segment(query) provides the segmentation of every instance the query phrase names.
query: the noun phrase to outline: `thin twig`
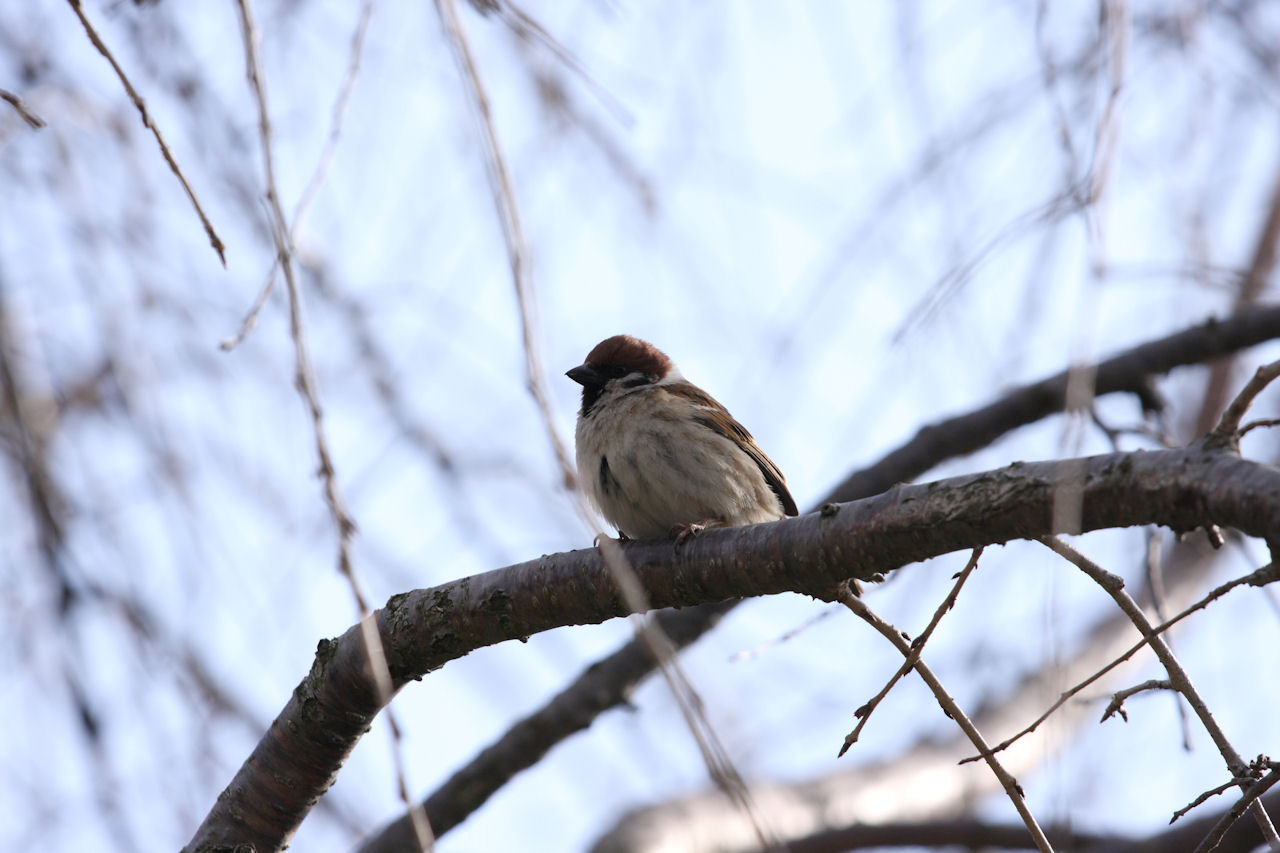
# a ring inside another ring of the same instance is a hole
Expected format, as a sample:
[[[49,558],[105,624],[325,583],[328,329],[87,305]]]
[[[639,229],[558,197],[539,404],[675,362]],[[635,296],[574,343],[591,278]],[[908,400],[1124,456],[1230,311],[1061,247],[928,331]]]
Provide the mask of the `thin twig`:
[[[1225,409],[1218,424],[1210,435],[1213,440],[1234,443],[1239,438],[1241,420],[1256,397],[1273,381],[1280,376],[1280,359],[1258,368],[1253,376]]]
[[[539,23],[512,0],[502,0],[497,4],[499,13],[505,23],[517,37],[528,42],[540,44],[576,76],[582,83],[588,87],[604,107],[621,123],[631,127],[635,122],[634,118],[622,103],[588,74],[580,61]]]
[[[256,326],[258,318],[274,287],[278,265],[278,257],[273,259],[269,271],[251,307],[244,317],[238,330],[233,336],[226,338],[219,342],[219,348],[224,352],[232,350],[239,345]]]
[[[1187,805],[1175,811],[1168,822],[1172,824],[1200,805],[1212,798],[1240,785],[1242,781],[1251,784],[1256,781],[1258,777],[1248,777],[1244,778],[1233,778],[1215,787],[1203,792]]]
[[[990,750],[980,732],[923,661],[917,657],[912,666],[929,687],[945,713],[953,719],[982,755],[1003,787],[1041,853],[1052,853],[1053,849],[1043,831],[1027,806],[1021,787]],[[901,635],[899,631],[872,611],[860,597],[855,596],[847,582],[839,585],[838,600],[874,628],[893,644],[905,658],[910,658],[914,649]]]
[[[1252,421],[1242,426],[1237,433],[1238,437],[1242,437],[1249,432],[1258,428],[1280,426],[1280,418],[1272,418],[1270,419],[1260,419]]]
[[[560,466],[565,488],[572,490],[576,477],[576,469],[566,445],[557,430],[538,355],[535,304],[527,248],[514,191],[494,126],[489,100],[458,17],[454,0],[436,0],[436,6],[469,96],[469,100],[476,112],[486,152],[485,162],[507,250],[520,320],[528,389],[542,418],[544,427]]]
[[[855,727],[846,737],[836,757],[842,757],[859,738],[860,734],[876,707],[880,704],[897,682],[911,670],[919,659],[925,645],[944,615],[954,607],[959,591],[970,575],[975,569],[984,548],[976,548],[972,553],[966,565],[956,577],[955,582],[950,592],[936,610],[926,628],[911,644],[911,651],[899,668],[878,693],[854,712],[858,722]]]
[[[347,69],[333,105],[329,130],[324,147],[311,176],[295,207],[291,224],[292,232],[295,234],[326,177],[331,166],[343,128],[351,93],[359,73],[365,44],[375,0],[362,0],[355,28],[350,39]]]
[[[1117,113],[1124,82],[1127,43],[1130,27],[1129,17],[1124,3],[1112,0],[1100,4],[1101,29],[1099,44],[1105,41],[1105,48],[1098,52],[1105,52],[1109,81],[1107,98],[1095,130],[1093,158],[1086,175],[1087,195],[1084,207],[1089,254],[1094,276],[1101,277],[1105,272],[1105,252],[1102,240],[1104,229],[1097,209],[1102,203],[1120,135]]]
[[[151,130],[160,148],[162,155],[186,192],[200,220],[212,246],[220,258],[222,265],[226,267],[225,247],[203,209],[194,191],[191,187],[141,98],[123,70],[88,19],[82,7],[81,0],[67,0],[80,20],[91,42],[108,61],[116,73],[135,107],[139,111],[144,126]]]
[[[1125,590],[1123,579],[1107,571],[1055,536],[1039,537],[1040,542],[1079,568],[1106,591],[1135,626],[1159,658],[1175,689],[1183,695],[1214,742],[1233,776],[1239,777],[1245,774],[1247,766],[1230,742],[1162,636],[1156,633],[1139,606]],[[1255,801],[1249,805],[1264,836],[1275,850],[1280,850],[1280,837],[1265,810]],[[1239,398],[1229,408],[1235,408]]]
[[[289,299],[290,329],[295,351],[295,386],[310,414],[325,499],[338,534],[338,568],[347,580],[361,617],[360,626],[365,649],[381,702],[385,707],[395,693],[376,618],[360,586],[351,557],[351,545],[356,526],[342,495],[325,432],[317,379],[310,359],[302,313],[302,296],[294,270],[291,230],[282,207],[275,178],[270,113],[258,47],[260,36],[254,18],[251,0],[238,0],[247,71],[258,109],[259,135],[265,172],[266,196],[272,219],[272,234]],[[402,743],[399,726],[387,707],[391,730],[397,787],[403,802],[413,815],[415,834],[420,849],[432,849],[434,841],[424,810],[409,797],[401,747]]]
[[[1218,846],[1226,832],[1243,814],[1247,808],[1256,815],[1260,812],[1265,815],[1266,813],[1258,798],[1278,782],[1280,782],[1280,772],[1274,769],[1268,774],[1245,790],[1243,795],[1222,817],[1193,853],[1207,853]],[[1272,851],[1280,848],[1273,838],[1268,838]]]
[[[1121,690],[1114,693],[1101,718],[1100,722],[1104,722],[1114,715],[1118,713],[1124,721],[1128,723],[1128,715],[1124,708],[1124,702],[1130,697],[1138,693],[1153,690],[1160,690],[1175,691],[1172,683],[1166,679],[1150,679],[1139,684]]]
[[[1161,560],[1161,538],[1156,530],[1152,529],[1148,531],[1145,566],[1147,583],[1150,591],[1152,605],[1155,616],[1162,624],[1169,620],[1165,610],[1166,593],[1163,566]],[[1177,713],[1184,750],[1190,751],[1192,747],[1191,738],[1191,724],[1187,710],[1178,693],[1173,690],[1172,697]],[[1172,644],[1171,635],[1166,641]],[[1122,708],[1120,712],[1124,716]]]
[[[727,660],[732,663],[752,660],[781,645],[789,642],[807,631],[818,623],[825,620],[835,613],[840,612],[834,606],[822,610],[799,625],[785,631],[781,634],[754,647],[733,653]]]
[[[347,71],[333,106],[329,132],[323,149],[311,176],[295,207],[290,225],[289,240],[291,247],[303,218],[328,173],[340,136],[350,95],[357,77],[373,7],[373,0],[363,0],[351,41]],[[228,351],[239,345],[256,325],[259,316],[274,286],[279,261],[277,256],[273,261],[258,295],[235,335],[221,341],[219,345],[223,351]]]
[[[40,117],[28,109],[23,101],[19,96],[4,89],[0,89],[0,99],[9,103],[17,112],[22,119],[33,129],[41,129],[46,126],[46,122]]]
[[[1004,751],[1022,738],[1032,733],[1056,711],[1083,690],[1126,661],[1148,644],[1145,636],[1123,653],[1086,678],[1062,693],[1051,706],[1031,723],[993,748],[993,752]],[[1280,565],[1269,564],[1253,572],[1219,585],[1194,604],[1190,605],[1170,619],[1154,628],[1152,634],[1162,634],[1192,614],[1204,608],[1236,587],[1246,585],[1262,587],[1280,580]],[[964,758],[960,763],[968,763],[981,760],[980,754]]]

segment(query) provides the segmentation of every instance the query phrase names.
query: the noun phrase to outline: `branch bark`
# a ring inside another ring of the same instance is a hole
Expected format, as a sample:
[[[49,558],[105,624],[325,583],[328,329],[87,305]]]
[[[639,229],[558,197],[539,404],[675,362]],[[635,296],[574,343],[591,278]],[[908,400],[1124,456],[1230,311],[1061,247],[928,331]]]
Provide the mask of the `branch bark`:
[[[863,579],[945,553],[1014,539],[1156,523],[1184,532],[1210,523],[1269,540],[1280,536],[1280,471],[1196,444],[1184,449],[1109,454],[1074,460],[1014,464],[1005,468],[921,485],[898,486],[884,494],[792,520],[706,532],[676,553],[668,541],[626,543],[625,552],[653,607],[679,607],[794,590],[830,600],[847,576]],[[258,851],[282,850],[382,706],[359,625],[337,640],[320,642],[314,666],[200,826],[186,851],[206,850],[215,845],[253,844]],[[379,634],[396,689],[477,648],[563,626],[599,622],[628,612],[596,550],[587,549],[548,556],[431,588],[394,596],[376,616]],[[1080,487],[1082,499],[1079,530],[1053,530],[1053,505],[1057,484],[1068,477]]]

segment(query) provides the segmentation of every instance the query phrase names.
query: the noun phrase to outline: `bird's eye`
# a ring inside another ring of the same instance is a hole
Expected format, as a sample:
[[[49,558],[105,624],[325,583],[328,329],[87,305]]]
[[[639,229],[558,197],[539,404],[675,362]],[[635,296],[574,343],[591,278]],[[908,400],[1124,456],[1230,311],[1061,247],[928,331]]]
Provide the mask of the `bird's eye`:
[[[597,373],[607,380],[612,380],[620,378],[631,372],[630,369],[620,365],[603,365],[596,368]]]

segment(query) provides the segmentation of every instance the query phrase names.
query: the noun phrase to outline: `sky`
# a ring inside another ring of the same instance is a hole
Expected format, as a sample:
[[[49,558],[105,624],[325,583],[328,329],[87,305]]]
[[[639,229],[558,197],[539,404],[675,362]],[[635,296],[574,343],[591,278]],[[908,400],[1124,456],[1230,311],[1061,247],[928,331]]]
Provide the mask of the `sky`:
[[[1009,388],[1228,312],[1277,174],[1277,72],[1244,33],[1275,33],[1278,13],[1246,5],[1245,26],[1195,3],[1134,3],[1100,35],[1097,5],[978,2],[523,6],[565,52],[515,36],[500,16],[459,9],[514,188],[531,260],[536,345],[559,436],[572,436],[578,387],[561,375],[602,338],[622,331],[651,339],[747,426],[782,469],[801,508],[929,423],[986,403]],[[8,676],[0,701],[0,839],[52,849],[173,849],[184,843],[308,667],[318,638],[340,635],[357,617],[320,487],[311,422],[293,386],[294,353],[281,281],[242,344],[223,352],[273,268],[257,121],[234,3],[83,4],[140,92],[228,249],[225,270],[114,74],[68,6],[20,4],[0,8],[0,82],[49,123],[36,133],[0,104],[0,291],[10,341],[34,400],[55,398],[105,370],[92,404],[67,409],[52,428],[49,453],[70,521],[59,561],[81,599],[66,610],[39,550],[17,470],[6,455],[0,503]],[[358,527],[353,560],[371,600],[590,543],[528,391],[517,307],[476,116],[433,5],[375,3],[333,157],[296,234],[306,329],[339,481]],[[834,761],[853,713],[897,666],[891,648],[845,613],[830,614],[784,643],[775,639],[827,612],[825,605],[790,594],[745,604],[687,655],[687,669],[735,763],[749,780],[804,780],[888,755],[947,724],[918,683],[903,683],[850,756]],[[657,680],[511,784],[440,845],[443,850],[585,849],[626,810],[706,788],[707,774],[666,690]],[[396,698],[410,789],[422,795],[631,633],[623,621],[550,633],[453,662]],[[1018,674],[1068,657],[1101,606],[1100,593],[1030,544],[993,548],[933,646],[938,670],[963,704],[994,696]],[[1036,813],[1098,829],[1149,831],[1225,773],[1204,735],[1184,753],[1172,701],[1133,699],[1131,721],[1088,728],[1025,782]],[[258,0],[256,7],[280,195],[290,212],[317,169],[348,67],[359,3]],[[1174,641],[1243,753],[1274,750],[1276,694],[1236,652],[1280,641],[1275,597],[1259,592],[1226,600]],[[388,731],[381,723],[360,744],[327,800],[302,826],[295,849],[342,849],[398,812]],[[926,480],[1033,459],[1111,451],[1111,441],[1088,423],[1055,417],[927,474]],[[900,626],[923,626],[966,556],[955,554],[907,570],[871,594],[871,605]],[[1135,583],[1142,577],[1143,530],[1085,536],[1080,547]],[[1202,373],[1183,370],[1161,382],[1175,427],[1190,419]],[[1261,565],[1264,550],[1246,542],[1221,559],[1214,583]],[[1129,427],[1142,417],[1133,399],[1099,401],[1103,421]],[[1091,206],[1064,203],[1064,186],[1094,187]],[[86,737],[74,691],[101,726]],[[1247,369],[1279,355],[1266,346],[1245,356]],[[992,798],[983,813],[1008,818],[1009,804]],[[1148,437],[1123,436],[1122,449],[1153,446]],[[1160,767],[1135,785],[1133,767]]]

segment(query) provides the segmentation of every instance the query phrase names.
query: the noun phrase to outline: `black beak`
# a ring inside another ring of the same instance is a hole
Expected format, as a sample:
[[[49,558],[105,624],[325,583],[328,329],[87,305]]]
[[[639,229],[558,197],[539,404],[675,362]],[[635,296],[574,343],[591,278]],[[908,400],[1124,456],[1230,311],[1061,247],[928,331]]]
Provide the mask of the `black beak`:
[[[582,364],[567,371],[565,375],[585,388],[590,388],[599,387],[604,384],[604,380],[597,370],[587,364]]]

